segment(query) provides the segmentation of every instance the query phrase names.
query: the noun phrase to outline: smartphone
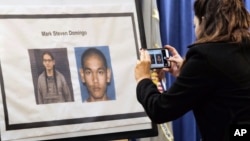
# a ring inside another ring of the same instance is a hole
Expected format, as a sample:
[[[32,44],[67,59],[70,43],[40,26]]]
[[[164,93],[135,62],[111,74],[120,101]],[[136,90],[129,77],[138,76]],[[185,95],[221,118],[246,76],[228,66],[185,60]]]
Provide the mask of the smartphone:
[[[170,65],[170,61],[166,60],[169,58],[169,55],[170,57],[168,49],[164,48],[155,48],[153,49],[147,49],[148,53],[150,54],[151,60],[151,69],[167,68],[168,68],[172,67]]]

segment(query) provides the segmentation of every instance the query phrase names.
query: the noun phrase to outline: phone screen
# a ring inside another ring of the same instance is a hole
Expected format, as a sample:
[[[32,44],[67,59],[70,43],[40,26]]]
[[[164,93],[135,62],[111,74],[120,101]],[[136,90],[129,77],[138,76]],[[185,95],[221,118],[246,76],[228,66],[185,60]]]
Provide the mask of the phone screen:
[[[166,67],[168,68],[170,67],[170,63],[167,59],[169,58],[169,51],[167,49],[163,48],[158,48],[156,49],[148,49],[149,55],[150,53],[151,61],[151,69],[158,68],[162,68]]]

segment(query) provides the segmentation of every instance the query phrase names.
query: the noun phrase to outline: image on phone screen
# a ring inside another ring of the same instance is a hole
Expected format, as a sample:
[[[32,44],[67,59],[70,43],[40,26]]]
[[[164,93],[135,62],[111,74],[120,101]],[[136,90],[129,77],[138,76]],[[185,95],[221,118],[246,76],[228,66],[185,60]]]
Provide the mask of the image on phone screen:
[[[160,49],[148,49],[149,55],[150,53],[151,61],[151,69],[158,68],[170,67],[170,63],[167,59],[169,58],[169,52],[168,50],[163,48],[158,48]]]

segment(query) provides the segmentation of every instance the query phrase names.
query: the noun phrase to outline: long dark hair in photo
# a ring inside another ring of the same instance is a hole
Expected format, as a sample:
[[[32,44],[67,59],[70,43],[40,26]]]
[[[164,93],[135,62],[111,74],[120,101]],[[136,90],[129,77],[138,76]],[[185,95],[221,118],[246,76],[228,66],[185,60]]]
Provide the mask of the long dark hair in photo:
[[[53,73],[54,81],[56,88],[56,92],[58,95],[58,93],[57,78],[55,70],[55,64],[53,67]],[[44,56],[45,55],[49,55],[53,61],[55,60],[53,54],[51,52],[47,51],[45,51],[42,55],[42,60]],[[48,75],[46,69],[44,71],[45,73],[45,75],[46,87],[48,93]]]

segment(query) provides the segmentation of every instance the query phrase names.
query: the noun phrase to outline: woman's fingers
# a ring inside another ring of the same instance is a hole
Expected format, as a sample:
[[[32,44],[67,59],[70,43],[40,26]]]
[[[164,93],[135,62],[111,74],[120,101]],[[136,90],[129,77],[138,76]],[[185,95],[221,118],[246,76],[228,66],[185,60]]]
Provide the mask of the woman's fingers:
[[[143,49],[144,50],[140,50],[140,60],[143,61],[150,61],[151,63],[151,59],[149,54],[148,51]]]
[[[140,50],[140,60],[144,60],[144,50]]]
[[[172,55],[172,56],[179,55],[179,54],[175,48],[169,45],[167,45],[163,46],[168,49]]]
[[[176,62],[179,60],[175,57],[170,56],[168,59],[169,61]]]
[[[144,51],[145,57],[145,58],[146,61],[150,61],[151,63],[151,59],[149,54],[147,50]]]

